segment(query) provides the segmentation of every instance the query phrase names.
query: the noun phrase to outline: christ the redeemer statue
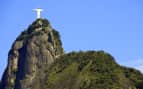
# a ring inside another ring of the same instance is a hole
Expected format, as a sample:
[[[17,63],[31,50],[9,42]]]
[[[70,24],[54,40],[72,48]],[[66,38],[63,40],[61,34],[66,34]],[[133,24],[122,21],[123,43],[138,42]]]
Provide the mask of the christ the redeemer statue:
[[[37,19],[41,18],[41,12],[44,10],[40,8],[36,8],[38,9],[34,9],[32,10],[36,11],[37,17]]]

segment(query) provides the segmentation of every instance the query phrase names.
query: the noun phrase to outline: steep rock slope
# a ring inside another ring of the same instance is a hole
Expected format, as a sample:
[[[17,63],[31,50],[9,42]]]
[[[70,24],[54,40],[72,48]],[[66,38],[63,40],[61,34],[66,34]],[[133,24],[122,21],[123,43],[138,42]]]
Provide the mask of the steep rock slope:
[[[63,54],[63,50],[61,45],[62,45],[60,40],[58,32],[52,29],[49,22],[47,20],[43,19],[38,19],[31,25],[29,26],[28,30],[23,31],[19,37],[16,40],[12,46],[11,50],[9,51],[8,58],[8,65],[3,76],[1,87],[2,85],[3,89],[14,89],[12,88],[19,89],[29,89],[31,87],[34,89],[40,89],[40,84],[44,82],[44,79],[46,75],[44,74],[45,68],[49,65],[54,62],[56,57]]]

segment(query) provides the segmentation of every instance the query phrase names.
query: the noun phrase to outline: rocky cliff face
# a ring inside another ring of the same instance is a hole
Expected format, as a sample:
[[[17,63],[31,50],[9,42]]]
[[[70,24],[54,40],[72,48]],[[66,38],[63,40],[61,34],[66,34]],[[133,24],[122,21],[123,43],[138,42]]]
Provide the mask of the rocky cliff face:
[[[38,19],[31,25],[30,25],[28,29],[22,32],[21,34],[16,40],[12,46],[11,50],[9,51],[8,58],[8,65],[3,76],[1,85],[2,89],[40,89],[40,84],[44,82],[45,74],[46,69],[50,64],[54,62],[56,57],[63,54],[63,51],[61,42],[59,38],[59,35],[57,31],[53,30],[48,21],[44,19]]]
[[[8,64],[6,69],[0,82],[0,89],[143,89],[143,74],[139,71],[131,68],[125,67],[118,65],[113,57],[109,54],[103,51],[72,52],[67,54],[64,54],[59,34],[57,31],[53,30],[48,21],[44,19],[38,19],[30,25],[28,29],[22,32],[20,36],[16,39],[11,48],[8,55]]]

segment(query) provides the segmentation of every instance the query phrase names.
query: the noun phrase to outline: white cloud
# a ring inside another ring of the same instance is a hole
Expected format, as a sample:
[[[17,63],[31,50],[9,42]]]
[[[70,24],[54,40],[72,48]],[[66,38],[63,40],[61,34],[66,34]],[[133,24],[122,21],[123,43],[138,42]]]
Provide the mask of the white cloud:
[[[143,64],[141,65],[134,67],[139,70],[143,73]]]
[[[135,59],[137,60],[133,60],[127,61],[123,63],[122,64],[129,67],[132,67],[139,70],[143,73],[143,59]]]

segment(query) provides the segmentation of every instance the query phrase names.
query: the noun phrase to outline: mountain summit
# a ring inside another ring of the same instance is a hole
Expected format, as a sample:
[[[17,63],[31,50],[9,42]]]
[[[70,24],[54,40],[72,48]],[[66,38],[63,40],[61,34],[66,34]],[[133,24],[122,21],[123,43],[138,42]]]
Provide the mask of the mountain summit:
[[[28,29],[22,32],[15,41],[12,46],[9,52],[8,57],[8,64],[6,69],[3,75],[0,85],[0,89],[143,89],[143,75],[140,71],[130,68],[121,66],[116,63],[113,57],[109,54],[103,51],[72,52],[67,54],[64,53],[64,49],[62,47],[62,43],[60,39],[60,36],[58,32],[52,28],[48,20],[44,19],[38,19],[32,23],[28,28]]]
[[[42,19],[38,19],[30,25],[28,29],[22,32],[21,34],[16,40],[12,46],[11,50],[9,51],[8,58],[8,65],[3,76],[2,80],[2,84],[1,84],[4,89],[14,89],[12,88],[19,89],[28,89],[29,87],[36,86],[35,83],[35,82],[39,82],[39,84],[43,82],[44,82],[45,75],[46,76],[44,72],[48,65],[49,65],[54,62],[56,57],[63,54],[63,50],[59,35],[57,31],[53,30],[48,21],[49,20]],[[37,88],[32,88],[35,89]]]

